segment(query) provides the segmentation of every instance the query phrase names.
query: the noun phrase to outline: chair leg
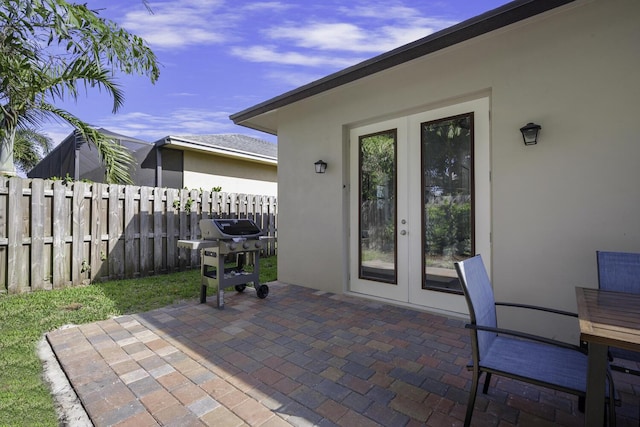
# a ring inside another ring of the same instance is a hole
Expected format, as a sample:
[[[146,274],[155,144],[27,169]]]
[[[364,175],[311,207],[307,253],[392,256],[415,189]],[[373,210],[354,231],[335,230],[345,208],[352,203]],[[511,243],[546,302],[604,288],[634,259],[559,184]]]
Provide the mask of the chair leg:
[[[616,405],[615,387],[611,373],[611,372],[607,371],[607,376],[609,388],[608,412],[609,422],[609,427],[615,427],[617,422],[616,418],[615,403]],[[606,419],[605,422],[606,424]]]
[[[464,425],[465,427],[469,427],[470,425],[475,403],[478,386],[480,373],[478,368],[474,366],[473,373],[472,383],[469,395],[469,398],[467,408]]]
[[[485,375],[485,379],[483,387],[483,394],[487,394],[490,385],[491,377],[492,374],[488,372]]]

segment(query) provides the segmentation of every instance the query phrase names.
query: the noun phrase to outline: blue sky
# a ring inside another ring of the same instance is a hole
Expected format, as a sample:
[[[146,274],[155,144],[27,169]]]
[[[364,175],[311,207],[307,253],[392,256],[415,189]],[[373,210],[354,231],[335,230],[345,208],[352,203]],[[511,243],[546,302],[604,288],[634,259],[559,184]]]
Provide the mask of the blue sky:
[[[154,86],[145,77],[120,75],[116,79],[125,93],[125,105],[115,116],[111,112],[111,99],[103,92],[91,92],[76,102],[60,105],[90,124],[151,142],[168,135],[182,135],[228,133],[243,133],[276,142],[276,137],[234,125],[227,116],[278,95],[507,3],[507,0],[290,0],[268,1],[222,0],[190,0],[148,1],[153,13],[149,13],[141,0],[86,0],[88,7],[101,10],[100,15],[112,20],[145,39],[156,54],[161,64],[161,76]],[[42,128],[57,144],[72,131],[70,127],[53,122]]]

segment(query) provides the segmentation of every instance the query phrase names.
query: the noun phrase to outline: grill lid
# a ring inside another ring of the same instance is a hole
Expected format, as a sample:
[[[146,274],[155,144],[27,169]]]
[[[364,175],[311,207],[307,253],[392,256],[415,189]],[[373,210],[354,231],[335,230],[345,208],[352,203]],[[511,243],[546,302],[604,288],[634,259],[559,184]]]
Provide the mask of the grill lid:
[[[257,226],[253,220],[249,219],[203,219],[199,221],[203,239],[219,239],[248,238],[260,236],[262,233],[261,229]]]

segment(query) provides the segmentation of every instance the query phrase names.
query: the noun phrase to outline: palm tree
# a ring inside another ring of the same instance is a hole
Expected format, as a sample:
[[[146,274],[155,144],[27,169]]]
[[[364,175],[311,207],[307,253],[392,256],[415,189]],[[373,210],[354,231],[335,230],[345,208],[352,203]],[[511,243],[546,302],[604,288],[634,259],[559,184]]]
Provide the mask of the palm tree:
[[[72,125],[82,138],[96,146],[106,170],[105,181],[115,183],[131,183],[128,167],[133,161],[131,153],[125,148],[115,143],[76,116],[63,109],[56,107],[55,103],[67,98],[77,99],[81,88],[96,87],[107,92],[113,100],[113,113],[117,112],[123,102],[123,93],[115,83],[114,74],[118,70],[128,74],[136,73],[146,75],[155,83],[159,74],[156,57],[141,38],[129,33],[113,22],[99,17],[98,12],[90,10],[84,5],[69,4],[64,0],[0,0],[0,173],[15,175],[14,157],[16,135],[19,129],[37,127],[45,120],[51,118],[61,119]]]
[[[52,147],[52,140],[47,136],[34,129],[17,129],[14,141],[13,154],[16,167],[23,172],[27,172],[36,166],[50,151]]]
[[[8,102],[0,107],[5,116],[0,124],[0,137],[2,148],[0,152],[0,171],[10,174],[15,174],[14,157],[16,136],[20,129],[29,126],[39,126],[49,117],[59,118],[71,124],[85,140],[89,141],[95,145],[106,168],[106,182],[121,183],[131,183],[127,166],[134,160],[127,148],[114,143],[105,136],[69,112],[57,107],[47,99],[59,100],[68,95],[75,99],[78,95],[78,83],[107,89],[114,101],[114,113],[122,104],[123,95],[114,83],[106,70],[100,68],[98,64],[87,62],[83,59],[79,59],[60,72],[55,69],[33,69],[29,63],[19,69],[17,75],[20,76],[12,86]]]

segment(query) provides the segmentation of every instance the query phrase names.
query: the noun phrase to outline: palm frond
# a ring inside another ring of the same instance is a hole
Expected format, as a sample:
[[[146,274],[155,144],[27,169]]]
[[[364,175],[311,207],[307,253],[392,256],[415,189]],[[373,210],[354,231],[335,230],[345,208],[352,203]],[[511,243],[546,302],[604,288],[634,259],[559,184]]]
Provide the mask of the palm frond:
[[[82,83],[86,91],[90,87],[96,87],[101,90],[103,89],[107,91],[113,100],[112,112],[115,114],[124,103],[124,94],[108,70],[99,63],[89,61],[78,57],[77,59],[68,64],[64,69],[53,69],[48,70],[49,79],[46,88],[42,88],[44,92],[48,93],[54,100],[63,100],[66,94],[76,100],[79,96],[78,85]]]
[[[19,169],[25,172],[29,171],[39,163],[45,155],[49,153],[53,143],[51,139],[47,136],[34,129],[17,128],[14,141],[14,162]]]
[[[67,111],[54,106],[50,104],[42,104],[41,108],[71,124],[80,135],[80,137],[96,147],[102,162],[105,167],[105,182],[116,184],[133,184],[129,171],[129,167],[134,164],[135,160],[130,151],[125,147],[117,143],[79,119],[75,116]]]

